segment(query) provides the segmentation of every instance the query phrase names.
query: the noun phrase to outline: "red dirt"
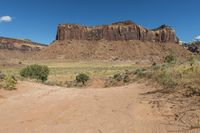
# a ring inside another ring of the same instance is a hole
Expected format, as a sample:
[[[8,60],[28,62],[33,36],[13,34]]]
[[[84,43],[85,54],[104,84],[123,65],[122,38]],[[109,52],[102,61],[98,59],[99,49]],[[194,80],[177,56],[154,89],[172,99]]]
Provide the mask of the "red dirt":
[[[0,90],[0,132],[5,133],[67,133],[65,132],[74,133],[144,133],[163,133],[167,132],[167,128],[161,124],[164,119],[160,116],[156,114],[149,104],[141,102],[142,96],[140,94],[144,92],[149,88],[142,84],[132,84],[128,86],[108,88],[101,88],[97,89],[91,88],[83,89],[69,88],[65,88],[48,86],[36,83],[26,82],[20,82],[17,87],[18,89],[14,91],[10,91]]]

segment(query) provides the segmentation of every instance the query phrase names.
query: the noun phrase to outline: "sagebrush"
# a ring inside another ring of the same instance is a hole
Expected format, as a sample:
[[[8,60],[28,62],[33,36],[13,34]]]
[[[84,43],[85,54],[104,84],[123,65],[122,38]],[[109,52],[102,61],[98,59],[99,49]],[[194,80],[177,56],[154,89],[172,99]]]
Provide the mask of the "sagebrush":
[[[89,76],[87,74],[81,73],[76,76],[76,81],[80,83],[81,82],[84,86],[86,81],[87,82],[89,80]]]
[[[46,66],[34,64],[35,65],[31,65],[24,68],[20,71],[20,75],[25,78],[28,78],[40,80],[43,82],[47,80],[48,78],[49,72],[49,68]]]
[[[0,88],[3,88],[7,90],[14,90],[16,88],[17,80],[13,75],[6,75],[2,72],[0,70]]]

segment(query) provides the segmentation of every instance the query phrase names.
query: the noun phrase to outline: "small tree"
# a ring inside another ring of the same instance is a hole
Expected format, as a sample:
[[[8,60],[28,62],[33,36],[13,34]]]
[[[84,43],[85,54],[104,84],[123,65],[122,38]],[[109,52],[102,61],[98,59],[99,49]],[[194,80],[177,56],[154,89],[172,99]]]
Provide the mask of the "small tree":
[[[87,82],[89,80],[89,76],[83,73],[81,73],[76,76],[76,80],[78,83],[82,82],[84,86],[86,81]]]
[[[25,67],[27,68],[23,68],[20,72],[20,74],[22,77],[35,79],[40,80],[43,82],[47,80],[48,78],[49,72],[49,68],[47,66],[43,66],[35,64],[36,65],[32,65]]]

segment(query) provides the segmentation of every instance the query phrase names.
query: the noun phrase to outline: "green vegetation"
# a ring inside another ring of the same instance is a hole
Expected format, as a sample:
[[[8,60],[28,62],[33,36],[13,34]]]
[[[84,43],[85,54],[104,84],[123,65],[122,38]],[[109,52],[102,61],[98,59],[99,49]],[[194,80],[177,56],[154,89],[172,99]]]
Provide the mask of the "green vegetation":
[[[8,89],[6,90],[11,90],[15,89],[17,82],[17,81],[14,76],[6,76],[4,80],[4,83],[3,88]]]
[[[11,90],[15,89],[17,82],[16,78],[15,77],[10,75],[6,75],[1,72],[0,73],[0,88],[3,88],[7,90]]]
[[[165,63],[169,63],[169,64],[177,62],[176,61],[176,60],[175,56],[174,56],[170,54],[171,55],[166,56],[164,60]]]
[[[200,65],[198,60],[194,59],[191,59],[187,61],[183,63],[184,62],[177,62],[173,64],[172,64],[168,62],[160,65],[156,65],[149,67],[144,70],[144,69],[137,70],[135,73],[136,74],[138,79],[147,79],[150,81],[156,82],[162,86],[164,87],[163,92],[174,92],[172,91],[180,92],[186,96],[189,96],[200,95],[200,70]]]
[[[117,73],[112,77],[107,80],[106,85],[107,87],[111,86],[126,85],[127,83],[131,83],[135,81],[142,80],[148,81],[154,84],[156,83],[161,86],[162,86],[162,88],[161,92],[166,93],[178,92],[186,96],[200,96],[200,67],[200,63],[198,59],[192,58],[187,61],[184,62],[180,61],[178,62],[174,57],[170,55],[171,56],[166,56],[165,60],[163,64],[155,64],[155,63],[151,66],[136,69],[136,70]]]
[[[81,82],[84,86],[86,81],[87,82],[89,80],[89,76],[83,73],[81,73],[77,75],[76,78],[76,80],[79,84]]]
[[[31,65],[24,68],[20,71],[20,75],[25,78],[28,78],[40,80],[43,82],[47,80],[48,78],[49,72],[49,68],[46,66],[45,66],[34,64],[35,65]]]
[[[78,77],[77,73],[84,74],[88,75],[90,79],[99,78],[104,79],[108,79],[105,86],[115,86],[124,85],[140,80],[147,80],[153,83],[157,83],[161,86],[163,86],[163,90],[166,90],[166,92],[179,91],[185,92],[183,94],[188,96],[199,95],[200,89],[200,64],[197,57],[193,57],[186,61],[185,62],[177,60],[175,56],[169,55],[165,57],[163,64],[154,63],[151,65],[142,66],[142,65],[133,64],[130,62],[108,62],[104,61],[100,62],[96,61],[86,61],[82,62],[80,61],[76,62],[70,61],[47,61],[23,61],[23,64],[19,64],[16,60],[16,64],[0,64],[0,68],[3,73],[0,73],[0,79],[6,75],[15,75],[17,78],[21,76],[27,78],[33,78],[39,80],[41,80],[47,84],[52,85],[56,85],[68,87],[79,86],[84,86],[81,84],[86,84],[85,76]],[[38,65],[30,65],[33,63]],[[90,82],[87,83],[90,84]]]
[[[165,57],[163,64],[154,63],[151,65],[145,66],[134,64],[130,62],[109,62],[87,61],[83,62],[63,61],[27,61],[23,61],[23,64],[19,64],[17,60],[15,64],[0,64],[0,68],[3,72],[0,72],[1,86],[4,85],[5,87],[5,79],[6,75],[15,75],[16,78],[22,77],[35,79],[40,80],[50,85],[56,85],[68,87],[79,86],[83,86],[89,79],[98,78],[104,79],[108,79],[105,86],[115,86],[124,85],[140,80],[147,80],[153,83],[157,83],[161,86],[163,86],[163,90],[166,90],[166,92],[178,91],[182,91],[184,95],[191,96],[196,95],[200,95],[200,64],[196,57],[193,57],[186,61],[185,62],[177,60],[175,56],[169,55]],[[38,65],[30,65],[33,63]],[[4,79],[4,83],[2,83],[2,79]],[[78,76],[77,73],[81,73]],[[87,83],[90,84],[90,82]]]
[[[108,78],[105,84],[105,87],[118,86],[125,85],[133,82],[137,80],[136,79],[135,71],[130,71],[126,70],[125,72],[115,74],[112,78],[111,76],[109,79]],[[136,72],[138,70],[137,68]]]
[[[9,75],[16,75],[14,76],[18,79],[32,78],[30,77],[24,77],[20,74],[22,70],[23,69],[27,66],[29,66],[33,64],[36,64],[44,66],[48,66],[49,70],[48,80],[47,80],[43,83],[51,85],[57,85],[66,87],[81,86],[82,83],[77,84],[76,79],[77,74],[80,73],[86,73],[90,78],[91,79],[97,79],[101,78],[102,79],[107,78],[117,73],[121,73],[125,70],[133,71],[137,68],[140,67],[144,67],[144,65],[136,64],[133,62],[128,61],[126,62],[122,62],[114,61],[116,62],[104,61],[100,61],[102,62],[96,61],[78,61],[58,60],[42,60],[38,61],[34,60],[28,61],[30,60],[18,60],[14,61],[10,61],[0,62],[0,68],[4,74]],[[19,62],[24,62],[20,65]]]

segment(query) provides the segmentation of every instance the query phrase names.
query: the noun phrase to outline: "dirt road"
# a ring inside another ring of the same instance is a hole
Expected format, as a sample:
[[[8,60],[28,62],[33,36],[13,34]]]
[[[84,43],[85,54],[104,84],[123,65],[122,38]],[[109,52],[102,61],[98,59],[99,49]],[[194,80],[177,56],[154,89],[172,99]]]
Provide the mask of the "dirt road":
[[[96,89],[92,88],[86,89],[64,88],[60,87],[53,87],[35,83],[27,82],[20,82],[16,91],[8,91],[0,90],[0,133],[163,133],[167,132],[165,127],[161,124],[162,118],[155,115],[150,105],[141,102],[142,97],[140,94],[146,91],[146,86],[141,84],[133,84],[128,86],[109,88],[100,88]]]

